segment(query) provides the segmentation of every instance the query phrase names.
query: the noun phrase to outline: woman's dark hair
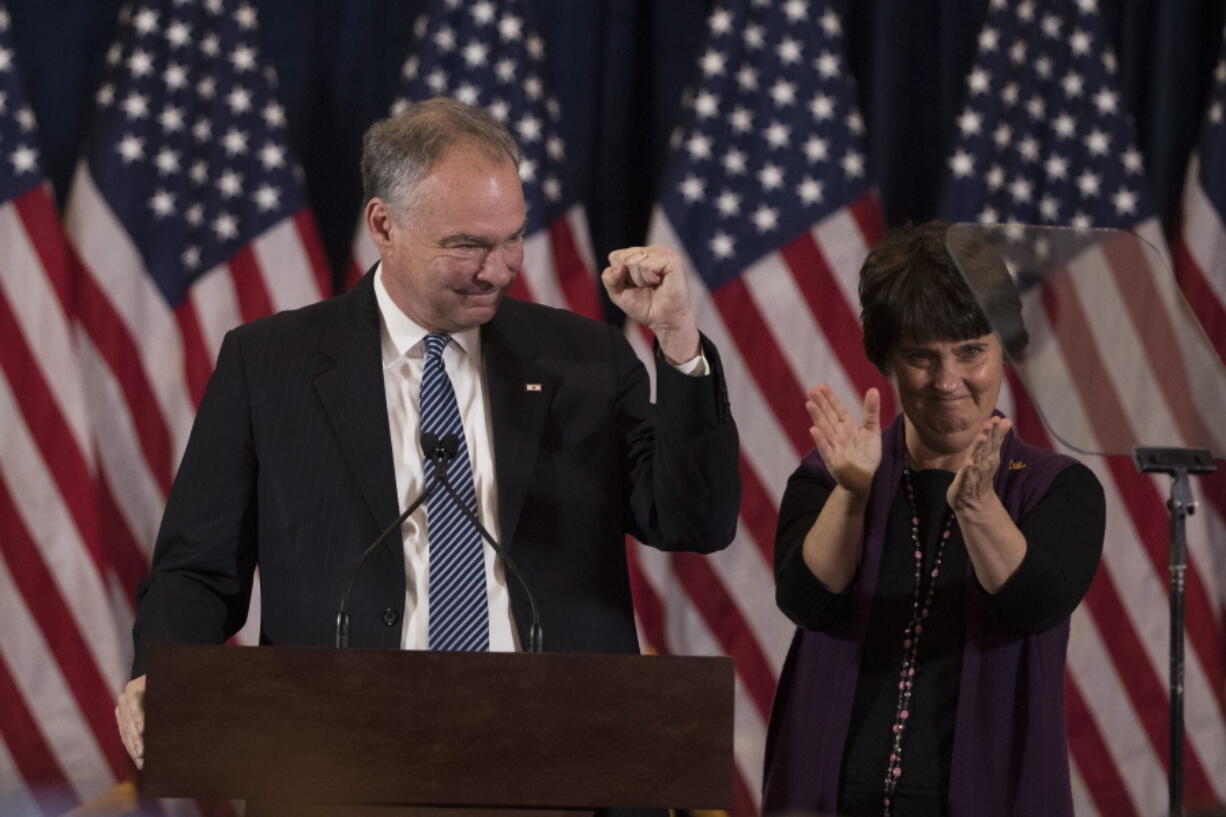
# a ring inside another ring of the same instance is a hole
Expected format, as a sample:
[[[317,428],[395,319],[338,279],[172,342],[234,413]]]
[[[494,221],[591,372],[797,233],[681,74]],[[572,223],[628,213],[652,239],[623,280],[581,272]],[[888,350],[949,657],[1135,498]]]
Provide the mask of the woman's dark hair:
[[[987,308],[992,320],[985,314],[946,248],[947,223],[937,221],[891,229],[868,255],[861,269],[859,288],[864,349],[869,360],[884,373],[891,355],[902,342],[921,343],[944,340],[964,341],[997,331],[1010,358],[1017,358],[1029,341],[1022,319],[1020,301],[1009,274],[999,255],[986,242],[959,235],[959,257],[981,293],[987,293]]]

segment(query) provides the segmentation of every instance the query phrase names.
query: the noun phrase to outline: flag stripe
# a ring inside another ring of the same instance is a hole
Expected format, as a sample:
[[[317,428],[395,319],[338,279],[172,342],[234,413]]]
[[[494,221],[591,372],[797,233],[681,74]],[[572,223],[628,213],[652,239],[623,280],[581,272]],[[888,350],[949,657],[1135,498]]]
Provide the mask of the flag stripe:
[[[553,222],[547,229],[555,273],[568,308],[572,311],[595,320],[602,319],[602,312],[590,266],[581,256],[578,244],[575,238],[574,228],[568,215]]]
[[[72,796],[70,783],[54,752],[43,735],[38,723],[25,705],[23,696],[8,668],[5,657],[0,653],[0,736],[7,751],[42,812],[47,815],[60,815],[77,804],[78,799]],[[14,781],[8,781],[0,790],[0,807],[11,795]],[[15,809],[5,813],[22,813]]]
[[[674,575],[705,622],[708,630],[719,643],[725,654],[736,656],[737,671],[761,717],[765,719],[769,718],[773,680],[769,662],[728,592],[703,557],[690,554],[673,554],[671,562]]]
[[[117,733],[111,713],[114,705],[114,693],[99,672],[95,659],[82,636],[51,572],[44,563],[37,546],[19,516],[8,487],[0,485],[0,525],[7,533],[0,546],[9,573],[27,607],[44,635],[46,643],[79,706],[81,715],[92,731],[114,775],[118,777],[127,772],[126,757],[118,743]]]
[[[271,298],[262,278],[260,266],[257,262],[254,250],[250,244],[236,251],[227,262],[238,298],[239,309],[242,323],[247,323],[259,317],[273,313]]]
[[[809,422],[803,407],[804,387],[793,375],[790,367],[775,341],[768,324],[750,295],[743,279],[737,277],[710,295],[719,312],[728,331],[744,358],[753,362],[748,371],[763,398],[770,407],[795,452],[805,451],[812,446],[807,430]]]
[[[741,501],[739,525],[749,531],[751,542],[768,564],[773,564],[774,537],[778,514],[777,507],[745,456],[743,449],[739,456],[739,471],[741,478]]]
[[[1165,504],[1156,491],[1152,482],[1135,472],[1131,464],[1118,458],[1109,458],[1111,472],[1126,502],[1125,509],[1144,542],[1156,575],[1162,575],[1166,564],[1166,527],[1163,520]],[[1089,317],[1067,278],[1062,278],[1045,289],[1044,302],[1052,312],[1056,301],[1067,314],[1054,327],[1063,354],[1073,372],[1107,372],[1107,366],[1095,340],[1086,329],[1090,326]],[[1203,661],[1211,665],[1214,652],[1221,649],[1213,625],[1213,611],[1198,571],[1190,563],[1186,583],[1187,626],[1189,638]],[[1129,429],[1130,422],[1114,389],[1101,382],[1092,395],[1085,392],[1091,382],[1088,377],[1076,377],[1075,386],[1082,391],[1085,405],[1094,405],[1096,413],[1094,427]],[[1126,438],[1136,439],[1130,431],[1124,431]]]
[[[878,388],[881,396],[881,418],[892,418],[894,414],[892,391],[887,381],[866,359],[859,343],[849,340],[859,340],[862,334],[858,319],[846,301],[836,295],[840,289],[819,246],[810,235],[806,234],[782,247],[780,251],[795,276],[820,328],[830,341],[830,349],[837,358],[839,367],[849,377],[857,394],[862,395],[870,388]],[[855,406],[848,408],[855,414]]]
[[[137,419],[136,426],[139,430],[137,437],[146,466],[158,487],[164,493],[170,489],[172,463],[178,459],[173,454],[170,429],[164,419],[153,391],[140,365],[140,356],[136,342],[113,308],[107,295],[90,276],[82,276],[82,308],[79,315],[82,324],[100,355],[104,358],[120,389],[129,414]]]
[[[1070,723],[1070,752],[1080,774],[1087,784],[1087,793],[1094,803],[1099,813],[1122,817],[1141,817],[1130,797],[1117,765],[1111,762],[1108,747],[1094,724],[1078,679],[1073,673],[1067,673],[1065,680],[1065,704]],[[1074,724],[1082,724],[1084,728],[1073,728]]]
[[[78,439],[69,426],[36,361],[36,357],[18,328],[20,324],[10,305],[6,292],[7,286],[0,286],[0,369],[10,384],[21,384],[19,388],[12,388],[12,394],[34,445],[44,453],[49,472],[58,489],[58,497],[65,507],[57,510],[66,511],[80,532],[89,558],[101,576],[105,571],[105,561],[98,545],[98,532],[91,504],[92,479],[89,467],[76,443]],[[71,374],[72,370],[59,369],[65,374]],[[0,283],[6,284],[7,276]]]
[[[194,299],[190,298],[173,310],[182,340],[183,352],[183,369],[186,382],[194,406],[198,406],[203,397],[207,383],[212,371],[211,356],[207,350],[199,318],[198,308]]]
[[[72,341],[71,319],[72,297],[64,268],[66,256],[61,235],[59,243],[44,222],[55,224],[56,217],[45,187],[37,186],[0,208],[0,245],[6,249],[6,262],[0,274],[22,332],[38,342],[26,346],[37,356],[38,364],[44,372],[59,373],[64,376],[50,378],[46,385],[53,391],[80,454],[88,458],[89,421],[82,401],[80,380],[71,376],[78,368]]]
[[[1204,269],[1196,261],[1185,239],[1181,238],[1173,245],[1174,261],[1179,272],[1179,283],[1206,334],[1207,338],[1222,359],[1226,361],[1226,309],[1216,295],[1209,283]]]

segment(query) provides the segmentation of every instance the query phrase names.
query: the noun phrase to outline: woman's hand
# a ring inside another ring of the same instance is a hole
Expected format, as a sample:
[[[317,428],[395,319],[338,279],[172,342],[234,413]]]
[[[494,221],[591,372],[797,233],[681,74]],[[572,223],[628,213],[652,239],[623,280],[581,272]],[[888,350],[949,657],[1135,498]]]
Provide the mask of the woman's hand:
[[[947,502],[955,513],[982,509],[986,500],[994,497],[993,481],[1000,464],[1000,452],[1003,441],[1012,425],[1010,420],[999,416],[990,417],[971,444],[968,454],[959,468],[947,492]]]
[[[808,399],[805,405],[813,424],[809,430],[816,447],[829,471],[839,486],[859,499],[867,497],[874,476],[882,457],[879,391],[874,388],[868,390],[864,397],[862,420],[859,424],[854,423],[845,407],[826,384],[822,384],[808,392]]]

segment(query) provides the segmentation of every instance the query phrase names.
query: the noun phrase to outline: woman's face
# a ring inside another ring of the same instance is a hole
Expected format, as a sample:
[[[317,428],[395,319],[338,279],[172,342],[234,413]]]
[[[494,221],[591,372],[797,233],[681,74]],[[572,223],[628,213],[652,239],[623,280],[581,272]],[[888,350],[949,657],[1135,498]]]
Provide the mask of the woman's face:
[[[964,452],[995,408],[1003,376],[1003,356],[1000,343],[994,333],[970,340],[917,343],[902,342],[891,355],[890,368],[894,375],[903,411],[925,448],[935,454],[950,455]]]

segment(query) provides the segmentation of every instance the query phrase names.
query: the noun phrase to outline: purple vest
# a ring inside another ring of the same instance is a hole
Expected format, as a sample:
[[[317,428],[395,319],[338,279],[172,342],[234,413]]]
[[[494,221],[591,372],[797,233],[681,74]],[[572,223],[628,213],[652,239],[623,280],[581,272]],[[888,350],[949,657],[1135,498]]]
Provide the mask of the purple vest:
[[[1069,629],[1068,619],[1041,634],[1006,637],[983,631],[984,606],[974,592],[967,594],[967,621],[952,753],[948,817],[1073,817],[1063,700],[1063,677]],[[883,433],[883,459],[873,481],[856,583],[854,614],[822,632],[797,629],[776,690],[766,750],[763,810],[767,814],[788,811],[836,811],[841,766],[861,660],[861,654],[891,508],[901,481],[905,442],[901,414]],[[1012,519],[1018,522],[1046,493],[1057,474],[1075,460],[1024,444],[1010,431],[1002,445],[1001,462],[994,485]],[[828,473],[815,452],[803,464],[816,473]]]

